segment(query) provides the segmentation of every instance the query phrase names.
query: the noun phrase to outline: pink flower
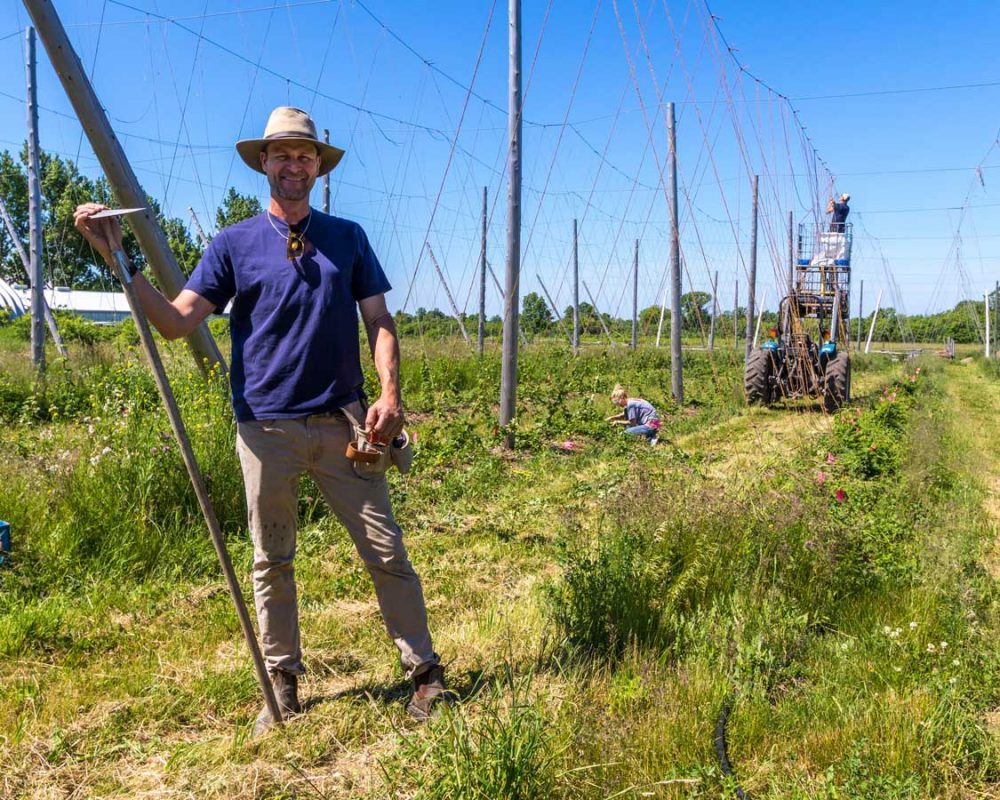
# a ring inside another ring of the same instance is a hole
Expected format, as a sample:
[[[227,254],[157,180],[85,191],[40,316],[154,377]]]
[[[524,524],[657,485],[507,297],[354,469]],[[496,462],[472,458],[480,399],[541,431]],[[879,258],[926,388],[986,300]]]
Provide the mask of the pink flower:
[[[826,462],[831,465],[835,463],[836,460],[834,455],[830,452],[828,452],[826,456]]]
[[[816,477],[816,481],[818,485],[823,485],[827,478],[827,474],[820,469]]]
[[[562,449],[569,451],[573,451],[577,449],[575,442],[571,440],[566,440],[561,445]]]
[[[836,498],[838,502],[844,502],[846,498],[846,494],[843,489],[838,489],[836,494]]]

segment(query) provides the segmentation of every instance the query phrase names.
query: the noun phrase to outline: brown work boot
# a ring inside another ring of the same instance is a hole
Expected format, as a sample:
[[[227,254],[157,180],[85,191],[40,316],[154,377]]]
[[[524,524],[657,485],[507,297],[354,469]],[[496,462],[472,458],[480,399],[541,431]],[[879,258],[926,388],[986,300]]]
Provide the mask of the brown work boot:
[[[269,674],[271,683],[282,717],[286,720],[291,716],[301,713],[301,707],[297,694],[297,675],[279,670]],[[273,726],[274,720],[266,703],[255,721],[254,736],[261,735]]]
[[[439,664],[413,677],[414,692],[407,706],[407,711],[411,716],[420,721],[425,721],[429,719],[435,706],[442,704],[450,705],[455,701],[456,697],[454,692],[446,688],[444,677],[444,668]]]

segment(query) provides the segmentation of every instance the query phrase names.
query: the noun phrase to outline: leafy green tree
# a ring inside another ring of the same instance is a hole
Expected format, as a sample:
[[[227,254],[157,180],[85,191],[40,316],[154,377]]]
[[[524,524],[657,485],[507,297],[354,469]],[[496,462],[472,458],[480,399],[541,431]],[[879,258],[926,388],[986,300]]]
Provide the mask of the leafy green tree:
[[[553,317],[544,299],[535,292],[530,292],[524,296],[522,303],[521,326],[526,335],[533,337],[548,330],[553,321]]]
[[[263,209],[260,202],[256,197],[240,194],[234,187],[229,187],[228,191],[216,213],[216,225],[218,230],[251,218],[261,213]]]
[[[710,317],[709,308],[711,301],[711,294],[700,291],[692,291],[681,295],[681,313],[682,331],[696,333],[701,331],[703,326],[707,334]]]

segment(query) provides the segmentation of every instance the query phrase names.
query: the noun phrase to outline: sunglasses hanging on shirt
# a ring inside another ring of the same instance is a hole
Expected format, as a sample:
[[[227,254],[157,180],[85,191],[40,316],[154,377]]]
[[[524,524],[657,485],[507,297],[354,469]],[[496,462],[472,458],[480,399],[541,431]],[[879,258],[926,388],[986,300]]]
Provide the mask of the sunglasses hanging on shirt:
[[[290,229],[287,241],[286,254],[289,261],[294,260],[303,254],[305,247],[304,231],[300,232]]]
[[[304,223],[300,223],[288,226],[288,234],[283,233],[273,220],[270,211],[267,212],[268,219],[275,231],[286,240],[286,256],[289,261],[294,261],[305,253],[305,235],[311,221],[311,210]]]

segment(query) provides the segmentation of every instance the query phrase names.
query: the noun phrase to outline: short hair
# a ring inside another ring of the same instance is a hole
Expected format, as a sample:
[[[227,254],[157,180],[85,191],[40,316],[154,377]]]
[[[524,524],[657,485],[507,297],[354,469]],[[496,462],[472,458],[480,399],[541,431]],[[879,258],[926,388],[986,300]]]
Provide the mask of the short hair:
[[[611,394],[611,398],[612,402],[617,402],[624,399],[627,399],[627,394],[625,388],[620,384],[616,384],[613,389]]]

